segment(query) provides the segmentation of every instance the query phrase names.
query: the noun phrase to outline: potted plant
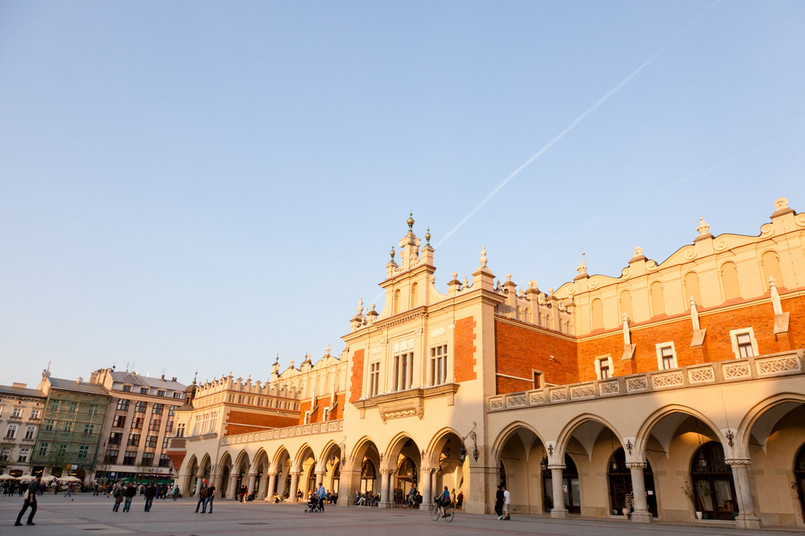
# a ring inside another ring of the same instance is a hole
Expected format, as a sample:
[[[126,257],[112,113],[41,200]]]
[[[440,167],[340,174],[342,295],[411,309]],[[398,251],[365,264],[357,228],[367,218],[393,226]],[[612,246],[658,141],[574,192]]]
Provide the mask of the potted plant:
[[[685,485],[681,489],[683,494],[690,500],[695,512],[696,519],[702,519],[703,515],[702,510],[700,506],[697,502],[697,499],[694,491],[689,482],[685,482]]]

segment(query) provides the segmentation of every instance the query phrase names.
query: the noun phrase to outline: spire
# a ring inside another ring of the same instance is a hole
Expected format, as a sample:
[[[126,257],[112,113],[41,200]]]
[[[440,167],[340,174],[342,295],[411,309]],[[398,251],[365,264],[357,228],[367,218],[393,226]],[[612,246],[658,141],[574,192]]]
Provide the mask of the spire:
[[[409,217],[407,221],[407,222],[409,229],[409,233],[412,233],[413,231],[413,226],[415,222],[415,221],[412,216],[412,212],[413,211],[409,212]]]
[[[586,252],[582,251],[582,259],[577,269],[578,275],[573,279],[576,280],[581,279],[589,277],[587,271],[587,266],[585,260]]]
[[[697,228],[699,234],[693,242],[707,238],[712,238],[712,234],[710,232],[710,225],[706,223],[707,222],[700,216],[699,225]]]

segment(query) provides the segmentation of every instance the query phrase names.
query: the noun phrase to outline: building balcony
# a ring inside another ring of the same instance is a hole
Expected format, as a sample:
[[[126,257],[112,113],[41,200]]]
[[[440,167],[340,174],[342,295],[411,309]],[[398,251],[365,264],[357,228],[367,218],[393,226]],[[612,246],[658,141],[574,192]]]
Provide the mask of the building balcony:
[[[247,433],[236,435],[226,436],[220,439],[220,445],[228,445],[284,438],[339,431],[343,430],[343,420],[334,420],[325,422],[279,428]]]
[[[490,412],[496,412],[531,407],[535,407],[647,393],[760,380],[783,376],[803,374],[805,367],[805,350],[798,350],[741,359],[715,362],[672,369],[656,371],[560,386],[552,386],[528,391],[492,396],[487,398],[487,407]]]

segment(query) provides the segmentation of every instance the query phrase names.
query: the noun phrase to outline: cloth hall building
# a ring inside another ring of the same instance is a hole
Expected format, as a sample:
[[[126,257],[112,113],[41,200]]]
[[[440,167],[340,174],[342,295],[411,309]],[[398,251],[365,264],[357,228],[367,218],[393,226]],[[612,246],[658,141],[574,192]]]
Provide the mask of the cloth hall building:
[[[167,448],[183,490],[198,490],[203,481],[214,484],[221,496],[233,498],[244,485],[257,499],[294,501],[321,483],[339,496],[339,504],[352,505],[355,494],[369,490],[381,496],[380,507],[392,507],[415,485],[427,503],[444,486],[462,492],[467,512],[490,513],[498,484],[505,483],[512,496],[512,512],[559,517],[618,517],[631,505],[633,522],[721,519],[741,528],[805,526],[805,214],[797,214],[781,197],[757,236],[712,235],[702,219],[693,240],[659,264],[645,257],[639,247],[618,276],[591,275],[582,261],[573,280],[546,294],[532,282],[520,287],[508,276],[497,282],[483,249],[478,267],[461,281],[456,273],[439,289],[429,233],[423,246],[413,231],[413,219],[386,267],[384,310],[358,305],[342,352],[281,369],[276,362],[266,383],[229,375],[197,385],[189,404],[176,411],[177,434]]]

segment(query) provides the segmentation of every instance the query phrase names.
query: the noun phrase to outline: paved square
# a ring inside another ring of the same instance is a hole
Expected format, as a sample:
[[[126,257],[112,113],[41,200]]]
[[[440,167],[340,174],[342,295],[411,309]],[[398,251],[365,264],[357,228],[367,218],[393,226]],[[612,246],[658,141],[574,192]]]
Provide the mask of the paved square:
[[[618,519],[604,520],[557,520],[535,516],[514,516],[511,521],[499,521],[492,515],[476,515],[458,512],[453,522],[432,521],[429,516],[416,510],[328,507],[324,514],[304,514],[304,504],[240,503],[216,499],[213,514],[194,514],[196,501],[191,499],[155,501],[150,513],[143,512],[144,500],[140,495],[133,500],[131,513],[112,513],[113,500],[79,493],[72,501],[59,495],[40,496],[34,526],[13,527],[13,523],[22,504],[22,498],[0,496],[0,535],[72,536],[77,535],[162,535],[166,536],[263,535],[391,536],[470,535],[500,534],[554,536],[616,536],[648,534],[655,536],[690,534],[713,536],[720,535],[738,535],[743,536],[779,534],[787,531],[742,531],[718,522],[702,522],[686,525],[655,524],[638,525]]]

